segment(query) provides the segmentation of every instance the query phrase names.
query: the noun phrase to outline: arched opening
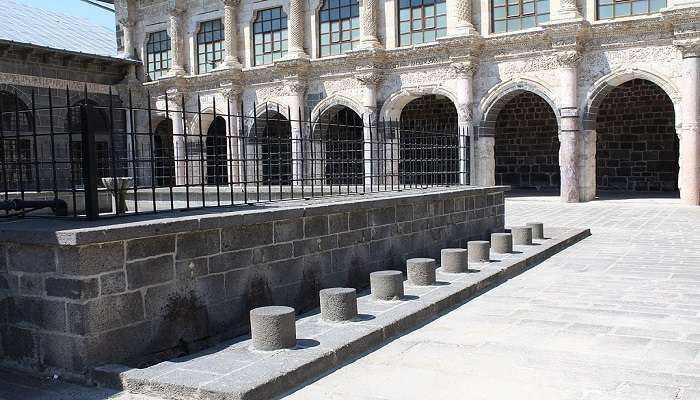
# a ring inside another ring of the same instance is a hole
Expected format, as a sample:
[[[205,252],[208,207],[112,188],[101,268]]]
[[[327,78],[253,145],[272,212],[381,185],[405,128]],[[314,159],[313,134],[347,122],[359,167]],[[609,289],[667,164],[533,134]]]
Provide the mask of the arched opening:
[[[175,186],[175,159],[173,137],[173,121],[169,118],[160,122],[156,127],[153,137],[153,146],[154,170],[155,184],[158,186]]]
[[[459,183],[459,160],[458,119],[457,109],[450,99],[441,95],[426,95],[410,101],[401,111],[399,125],[398,157],[399,183],[407,185],[431,185],[454,184]],[[462,152],[468,155],[468,150]]]
[[[598,109],[596,121],[596,185],[598,191],[641,191],[672,192],[678,190],[678,171],[679,143],[675,130],[675,121],[674,105],[668,95],[657,85],[651,81],[640,79],[633,79],[614,88],[603,99]]]
[[[494,146],[495,168],[495,185],[509,185],[516,189],[558,190],[560,185],[560,170],[558,156],[559,147],[558,136],[558,124],[556,115],[547,101],[537,94],[527,91],[522,91],[508,100],[499,111],[495,121],[495,142]]]
[[[2,133],[1,147],[3,166],[4,175],[0,179],[0,184],[3,190],[12,190],[27,189],[27,185],[31,184],[35,181],[32,168],[33,152],[33,144],[31,136],[33,129],[33,118],[26,104],[13,93],[0,91],[0,133]]]
[[[317,122],[314,134],[315,138],[320,142],[324,162],[322,167],[325,185],[359,185],[363,183],[364,175],[363,150],[363,122],[361,117],[349,107],[339,105],[330,108],[322,114]]]
[[[217,116],[210,125],[207,132],[206,139],[207,184],[212,185],[219,185],[228,183],[227,164],[227,149],[226,122],[223,117]]]
[[[260,180],[263,185],[289,185],[292,181],[292,152],[291,125],[288,119],[277,111],[269,110],[258,116],[252,130],[254,147],[253,154],[248,154],[249,159],[251,155],[256,160],[260,160],[260,165],[256,171],[256,180]]]

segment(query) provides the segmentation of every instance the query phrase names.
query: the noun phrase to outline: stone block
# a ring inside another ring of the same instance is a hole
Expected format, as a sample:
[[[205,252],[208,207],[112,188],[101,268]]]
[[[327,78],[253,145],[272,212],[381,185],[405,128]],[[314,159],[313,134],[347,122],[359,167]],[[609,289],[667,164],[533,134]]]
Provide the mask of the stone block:
[[[513,240],[513,245],[532,245],[532,227],[511,227],[511,232]]]
[[[470,241],[467,243],[468,255],[468,261],[476,263],[486,262],[490,261],[490,241]]]
[[[43,275],[31,274],[22,274],[18,276],[19,292],[24,295],[31,295],[40,296],[44,295],[44,284]]]
[[[222,229],[221,234],[221,247],[222,252],[227,252],[265,245],[273,242],[273,223],[270,222],[251,225],[245,225]]]
[[[55,300],[50,300],[34,297],[16,296],[9,299],[8,308],[8,322],[27,326],[49,331],[66,332],[66,302]]]
[[[431,258],[414,258],[406,260],[407,272],[407,276],[409,285],[418,286],[423,286],[434,285],[436,278],[436,261]]]
[[[403,276],[401,271],[386,270],[384,271],[378,271],[370,273],[370,289],[373,298],[377,300],[398,300],[402,299],[404,295]]]
[[[317,237],[296,241],[293,244],[293,253],[294,257],[298,257],[314,253],[327,251],[337,247],[337,235],[331,235],[329,236]]]
[[[328,216],[324,215],[318,215],[304,218],[304,232],[306,238],[311,238],[319,236],[323,236],[328,234]]]
[[[69,332],[82,335],[87,334],[92,334],[129,325],[143,320],[144,316],[144,306],[142,296],[140,292],[131,292],[127,293],[109,296],[91,300],[84,304],[67,303],[68,324]]]
[[[37,351],[39,342],[39,339],[34,332],[30,329],[14,326],[6,325],[0,327],[0,340],[4,354],[3,358],[22,363],[28,363],[32,365],[38,362],[39,355]]]
[[[182,233],[177,235],[177,260],[194,258],[216,254],[221,251],[220,238],[220,232],[216,229],[211,230],[190,232],[188,233]]]
[[[215,274],[201,277],[196,279],[194,286],[195,293],[198,293],[198,298],[203,305],[208,305],[223,302],[226,298],[225,278],[225,274]]]
[[[395,207],[387,207],[383,208],[372,209],[368,213],[368,218],[369,226],[373,226],[391,224],[396,222],[396,212]]]
[[[368,226],[368,212],[365,210],[350,211],[348,218],[349,224],[349,230],[353,230],[365,228]]]
[[[468,271],[468,254],[467,249],[456,248],[441,249],[441,264],[442,272],[451,273],[463,273]]]
[[[249,267],[253,262],[253,251],[250,249],[228,252],[213,256],[209,258],[209,273],[215,273],[224,272],[236,269],[245,268]]]
[[[147,286],[163,283],[174,279],[174,262],[172,254],[131,262],[126,264],[128,290],[132,290]]]
[[[300,239],[304,237],[304,223],[302,218],[296,218],[294,219],[282,220],[274,222],[274,242],[277,243]]]
[[[56,272],[56,263],[54,247],[49,246],[22,244],[10,244],[7,248],[7,266],[10,271],[17,271],[33,273]]]
[[[65,278],[46,278],[45,284],[47,296],[54,297],[61,297],[69,299],[75,299],[84,300],[98,297],[100,292],[99,282],[98,278],[79,279]]]
[[[532,228],[532,238],[535,239],[544,239],[544,232],[543,223],[539,222],[530,222],[526,224],[526,226]]]
[[[354,246],[361,243],[365,243],[369,241],[371,236],[371,232],[370,229],[358,229],[360,230],[355,230],[344,232],[338,234],[338,247]]]
[[[159,236],[136,239],[127,241],[126,244],[127,260],[132,260],[156,256],[175,252],[176,235],[165,235],[163,236]]]
[[[192,280],[198,277],[206,275],[209,273],[209,257],[202,257],[196,259],[177,261],[175,263],[175,279],[180,280]]]
[[[250,269],[248,268],[242,268],[227,272],[225,275],[225,284],[226,298],[229,299],[242,297],[246,295],[248,289]]]
[[[356,290],[353,288],[330,288],[319,291],[320,301],[320,307],[322,319],[331,322],[338,322],[349,321],[357,317],[358,312],[357,307]]]
[[[253,250],[253,263],[266,263],[292,257],[293,253],[293,247],[292,243],[288,242],[286,243],[269,245],[257,248]]]
[[[348,213],[338,213],[329,215],[328,219],[329,227],[329,233],[332,234],[348,231],[349,227],[348,219],[349,221]]]
[[[492,250],[496,253],[505,254],[513,252],[513,245],[512,234],[508,233],[491,233],[491,246]]]
[[[95,275],[124,268],[124,246],[123,242],[109,242],[82,246],[64,246],[59,248],[58,253],[58,264],[59,272],[70,275],[79,275],[84,276]]]
[[[401,204],[396,206],[395,212],[396,214],[396,222],[402,222],[409,221],[413,220],[413,204]]]
[[[48,366],[61,368],[73,371],[82,371],[88,366],[85,364],[86,358],[86,349],[85,347],[86,339],[83,337],[72,336],[43,332],[38,337],[40,343],[43,363]]]
[[[124,271],[117,271],[105,274],[104,274],[99,277],[100,283],[100,295],[105,296],[123,292],[126,290],[126,275]]]
[[[295,312],[293,308],[280,306],[269,306],[254,309],[250,311],[251,335],[252,339],[252,347],[257,350],[266,351],[271,351],[292,348],[296,346],[296,335]]]

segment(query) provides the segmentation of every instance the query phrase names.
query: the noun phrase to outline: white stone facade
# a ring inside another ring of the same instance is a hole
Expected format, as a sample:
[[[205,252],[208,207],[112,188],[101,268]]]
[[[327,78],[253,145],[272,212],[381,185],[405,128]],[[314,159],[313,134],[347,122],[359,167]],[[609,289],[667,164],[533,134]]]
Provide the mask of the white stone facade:
[[[308,104],[308,96],[321,93],[322,100],[314,104],[306,118],[317,118],[327,109],[340,103],[362,116],[377,115],[383,119],[397,119],[407,102],[427,94],[440,94],[450,99],[457,109],[459,125],[468,132],[472,150],[470,176],[472,185],[494,185],[494,125],[499,111],[514,94],[530,91],[542,97],[555,111],[559,128],[561,183],[561,199],[567,202],[589,201],[595,197],[596,110],[609,90],[632,79],[647,79],[662,88],[674,104],[676,132],[680,140],[680,192],[684,204],[700,205],[700,77],[700,1],[671,1],[657,14],[596,21],[595,0],[551,0],[550,8],[551,21],[532,29],[498,34],[490,33],[490,1],[447,0],[447,36],[430,43],[399,48],[397,34],[397,5],[395,1],[360,0],[361,38],[359,48],[339,56],[319,57],[318,26],[319,0],[117,0],[117,16],[125,36],[127,55],[145,60],[145,45],[149,33],[167,29],[172,39],[172,69],[166,77],[145,84],[145,71],[136,74],[140,82],[130,81],[131,89],[168,94],[170,110],[181,110],[180,95],[184,95],[186,109],[196,109],[199,97],[205,110],[215,101],[220,112],[225,114],[228,102],[245,105],[244,113],[253,115],[252,105],[268,102],[290,109],[293,117]],[[287,56],[271,65],[253,66],[252,29],[256,11],[281,5],[289,17],[289,50]],[[225,62],[213,72],[197,75],[196,39],[199,23],[217,18],[223,20],[226,39]],[[191,132],[198,131],[199,122],[189,121]]]

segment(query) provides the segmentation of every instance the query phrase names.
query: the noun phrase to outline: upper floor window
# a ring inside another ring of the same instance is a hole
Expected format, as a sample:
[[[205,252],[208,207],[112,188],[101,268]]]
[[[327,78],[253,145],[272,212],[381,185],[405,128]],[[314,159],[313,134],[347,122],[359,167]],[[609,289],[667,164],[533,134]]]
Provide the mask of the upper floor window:
[[[254,23],[253,31],[254,35],[254,65],[259,65],[270,64],[286,55],[288,43],[287,16],[280,6],[276,8],[258,11]]]
[[[493,33],[498,33],[515,31],[523,29],[533,28],[542,23],[549,21],[549,0],[492,0],[492,27]]]
[[[359,4],[357,0],[325,0],[319,14],[320,55],[325,56],[342,54],[356,46],[359,42],[360,35],[359,14]]]
[[[661,8],[666,7],[666,0],[597,0],[597,19],[610,19],[634,15],[643,15],[658,12]]]
[[[446,36],[446,25],[447,20],[446,11],[446,0],[400,0],[399,5],[399,45],[404,46],[434,41],[438,38]]]
[[[155,32],[150,34],[146,47],[146,66],[149,79],[154,80],[163,76],[170,69],[171,59],[171,40],[167,33],[164,29],[163,31]]]
[[[214,70],[223,59],[224,51],[224,37],[223,26],[220,19],[209,21],[201,23],[199,31],[197,35],[198,73],[205,73]]]

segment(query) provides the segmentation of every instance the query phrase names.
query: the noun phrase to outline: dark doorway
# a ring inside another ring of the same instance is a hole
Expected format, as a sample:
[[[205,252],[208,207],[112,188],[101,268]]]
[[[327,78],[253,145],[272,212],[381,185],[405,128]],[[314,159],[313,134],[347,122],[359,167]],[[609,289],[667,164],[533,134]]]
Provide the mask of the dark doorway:
[[[324,113],[319,120],[317,129],[320,133],[321,139],[323,144],[325,165],[324,169],[325,183],[329,185],[361,185],[364,179],[363,140],[364,135],[362,118],[350,108],[343,106],[338,106],[332,108]]]
[[[158,124],[154,133],[153,140],[154,173],[156,185],[169,187],[175,185],[175,161],[173,137],[173,124],[171,119],[165,119]]]
[[[292,152],[291,125],[288,119],[280,113],[276,111],[268,111],[257,118],[256,124],[253,128],[256,146],[255,150],[257,154],[255,154],[256,159],[261,160],[262,183],[266,185],[289,185],[292,181]]]
[[[228,184],[227,163],[227,150],[226,121],[220,116],[215,118],[208,128],[206,139],[207,184],[212,185]]]

